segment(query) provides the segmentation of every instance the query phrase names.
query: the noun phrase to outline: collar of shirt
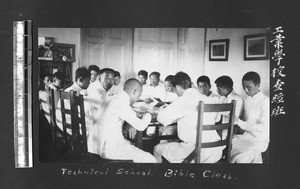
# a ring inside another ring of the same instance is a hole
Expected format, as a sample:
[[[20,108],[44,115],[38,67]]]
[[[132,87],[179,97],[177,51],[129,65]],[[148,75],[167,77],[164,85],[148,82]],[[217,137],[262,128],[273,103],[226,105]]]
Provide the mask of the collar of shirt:
[[[183,96],[188,96],[196,94],[198,95],[199,95],[203,95],[199,93],[199,94],[197,93],[199,92],[195,89],[193,88],[189,88],[185,90],[183,94]]]
[[[254,100],[259,99],[263,96],[263,93],[260,91],[252,97],[250,96],[248,96],[249,98]]]
[[[84,90],[75,82],[74,81],[72,88],[75,92],[76,91],[81,92],[79,91]]]
[[[234,90],[235,89],[233,89],[230,94],[226,97],[224,98],[233,98],[236,94]]]
[[[85,96],[87,95],[86,92],[87,91],[83,89],[75,82],[74,81],[73,85],[65,90],[67,92],[71,90],[78,92],[80,93],[78,94],[81,94]]]
[[[101,87],[102,87],[102,86],[99,80],[97,78],[97,80],[92,83],[91,82],[92,87],[95,87],[97,89]]]

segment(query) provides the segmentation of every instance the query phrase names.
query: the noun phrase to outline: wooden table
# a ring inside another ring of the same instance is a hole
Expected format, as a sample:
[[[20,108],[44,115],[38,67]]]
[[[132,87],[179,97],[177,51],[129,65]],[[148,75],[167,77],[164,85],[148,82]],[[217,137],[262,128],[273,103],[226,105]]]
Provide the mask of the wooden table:
[[[152,118],[151,122],[148,126],[144,131],[137,131],[137,133],[135,139],[135,145],[139,148],[145,150],[146,150],[144,145],[143,145],[145,141],[150,141],[155,145],[159,143],[162,140],[178,139],[177,132],[176,135],[161,135],[160,129],[164,126],[163,125],[157,121],[157,116],[162,107],[155,107],[156,103],[148,104],[147,104],[143,102],[139,102],[133,105],[133,109],[136,113],[137,111],[137,116],[140,117],[145,113],[147,112],[151,114]],[[152,132],[147,134],[147,130],[152,127],[154,132]],[[177,126],[177,123],[174,123],[169,126]]]

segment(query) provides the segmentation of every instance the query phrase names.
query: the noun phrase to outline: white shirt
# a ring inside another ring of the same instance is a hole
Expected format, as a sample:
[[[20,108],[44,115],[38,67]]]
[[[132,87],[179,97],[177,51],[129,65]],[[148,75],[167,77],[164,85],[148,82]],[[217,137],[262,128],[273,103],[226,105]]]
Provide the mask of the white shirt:
[[[269,119],[270,111],[269,104],[270,106],[269,97],[265,96],[261,91],[252,97],[248,96],[245,100],[244,112],[245,120],[246,121],[239,120],[238,124],[244,131],[245,129],[245,134],[243,135],[250,135],[256,139],[257,140],[263,142],[269,142],[269,140],[270,120]]]
[[[96,81],[89,85],[88,89],[87,90],[87,97],[85,97],[89,100],[87,101],[91,101],[91,106],[97,107],[103,103],[106,100],[112,96],[110,92],[105,89],[102,85],[99,80],[96,80]]]
[[[176,93],[172,92],[166,91],[165,97],[162,99],[160,99],[164,102],[172,102],[178,98],[178,95]]]
[[[214,99],[215,102],[216,100],[217,104],[220,100],[220,95],[216,94],[211,91],[211,94],[207,97]]]
[[[177,121],[177,128],[178,136],[182,141],[187,142],[194,144],[196,143],[197,125],[198,113],[198,109],[199,101],[204,101],[204,103],[212,103],[210,98],[206,96],[201,94],[195,88],[191,88],[186,90],[183,94],[183,96],[179,97],[171,104],[164,109],[163,109],[158,113],[157,120],[165,126],[169,125]],[[202,135],[202,142],[211,142],[215,141],[220,140],[220,138],[216,131],[204,131]],[[206,124],[215,124],[216,113],[205,113],[203,123]]]
[[[101,84],[99,79],[96,79],[94,82],[90,83],[87,89],[87,91],[88,93],[97,89],[100,88]]]
[[[138,130],[143,131],[147,127],[151,120],[151,115],[147,113],[140,120],[136,115],[136,114],[132,109],[130,105],[130,100],[128,95],[124,90],[118,95],[112,97],[110,101],[107,101],[104,108],[98,111],[95,116],[95,122],[90,131],[88,139],[88,151],[94,153],[98,154],[105,158],[113,158],[117,156],[118,152],[116,149],[121,148],[122,145],[130,145],[130,143],[123,137],[122,132],[122,127],[125,120],[127,122]]]
[[[235,100],[236,102],[235,116],[239,118],[241,118],[243,111],[244,100],[242,98],[239,94],[235,93],[235,92],[233,89],[232,91],[227,97],[223,96],[220,97],[220,101],[218,102],[223,103],[231,103],[232,100]],[[226,117],[223,117],[223,123],[228,122],[227,118],[225,121],[224,118]]]
[[[119,85],[113,85],[111,89],[109,91],[112,95],[116,95],[120,93],[122,90],[123,92],[123,86],[120,82]]]
[[[158,98],[162,100],[162,102],[166,94],[166,89],[165,91],[164,83],[163,85],[160,81],[158,85],[154,87],[155,86],[149,86],[149,93],[150,91],[149,97],[152,98]]]
[[[44,114],[48,122],[50,123],[50,115],[49,100],[49,96],[47,92],[48,91],[42,90],[40,90],[39,93],[40,109],[44,111]]]
[[[145,100],[143,99],[150,98],[151,89],[149,85],[150,84],[145,83],[147,84],[145,84],[141,87],[143,87],[142,95],[141,93],[140,99]]]
[[[82,89],[75,81],[70,87],[65,89],[64,91],[67,92],[73,91],[80,92],[78,93],[84,95],[82,96],[87,96],[87,94],[86,90]]]

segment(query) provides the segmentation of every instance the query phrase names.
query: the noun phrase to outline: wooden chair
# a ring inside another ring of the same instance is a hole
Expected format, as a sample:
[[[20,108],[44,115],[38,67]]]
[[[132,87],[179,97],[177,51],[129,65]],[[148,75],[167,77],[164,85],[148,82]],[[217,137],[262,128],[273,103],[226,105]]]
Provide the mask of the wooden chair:
[[[65,143],[68,147],[68,151],[65,157],[66,159],[71,160],[91,161],[102,162],[133,162],[130,160],[114,160],[101,158],[100,155],[88,152],[87,147],[86,124],[85,119],[84,102],[83,95],[79,95],[74,91],[67,92],[61,91],[60,94],[60,101],[62,117],[62,134],[66,142]],[[67,121],[67,114],[71,119],[69,124]]]
[[[201,153],[201,149],[204,148],[210,148],[227,145],[224,151],[226,152],[224,154],[223,152],[223,156],[220,161],[221,162],[225,162],[230,163],[230,156],[232,144],[231,144],[233,132],[234,118],[235,106],[235,102],[234,99],[231,103],[223,104],[204,104],[201,100],[199,103],[198,119],[197,128],[197,138],[196,142],[195,149],[191,154],[184,159],[183,163],[188,163],[192,161],[193,160],[195,160],[195,163],[200,163]],[[229,122],[227,123],[218,124],[210,125],[204,125],[203,122],[203,117],[204,113],[211,112],[225,112],[229,111]],[[227,136],[224,140],[223,138],[219,141],[213,142],[209,142],[203,143],[202,140],[202,136],[203,132],[201,131],[208,131],[210,130],[214,130],[218,131],[223,130],[228,130]]]

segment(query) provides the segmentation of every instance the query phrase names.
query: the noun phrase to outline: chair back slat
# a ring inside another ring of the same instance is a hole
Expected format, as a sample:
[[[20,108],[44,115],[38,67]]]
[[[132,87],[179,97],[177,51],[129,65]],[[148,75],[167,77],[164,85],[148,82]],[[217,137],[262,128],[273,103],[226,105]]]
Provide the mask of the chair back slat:
[[[202,101],[199,102],[198,110],[197,131],[195,149],[183,162],[183,163],[187,163],[193,160],[194,160],[196,164],[201,162],[201,149],[204,148],[212,148],[226,145],[226,152],[224,156],[225,161],[229,163],[230,161],[231,146],[233,130],[234,116],[236,102],[233,99],[231,103],[217,104],[206,104]],[[229,121],[228,123],[204,125],[203,122],[203,118],[204,120],[205,113],[210,113],[213,112],[217,113],[224,112],[228,112],[229,114]],[[225,140],[221,139],[219,141],[209,142],[202,143],[202,136],[203,132],[211,131],[213,130],[220,131],[227,130],[228,133],[226,138],[224,139]]]
[[[224,123],[226,124],[211,125],[203,125],[203,130],[224,130],[230,128],[231,125],[228,123]]]
[[[201,144],[201,148],[211,148],[221,146],[223,146],[227,144],[227,140],[222,140],[214,142],[203,143]]]
[[[204,108],[204,112],[222,112],[231,111],[233,107],[233,104],[231,103],[225,103],[223,104],[205,104]]]

